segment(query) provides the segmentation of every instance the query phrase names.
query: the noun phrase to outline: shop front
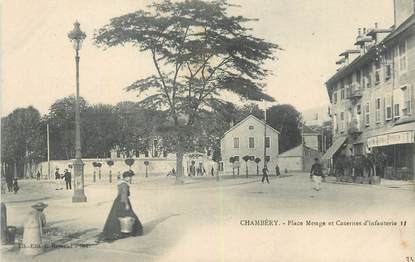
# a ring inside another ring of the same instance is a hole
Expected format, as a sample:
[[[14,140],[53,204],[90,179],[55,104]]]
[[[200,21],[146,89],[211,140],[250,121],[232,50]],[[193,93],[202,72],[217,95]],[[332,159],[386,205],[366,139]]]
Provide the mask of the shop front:
[[[397,125],[382,133],[367,138],[367,145],[368,149],[377,148],[387,155],[387,159],[385,164],[386,166],[383,173],[383,178],[397,180],[414,180],[415,166],[415,122],[401,125]]]

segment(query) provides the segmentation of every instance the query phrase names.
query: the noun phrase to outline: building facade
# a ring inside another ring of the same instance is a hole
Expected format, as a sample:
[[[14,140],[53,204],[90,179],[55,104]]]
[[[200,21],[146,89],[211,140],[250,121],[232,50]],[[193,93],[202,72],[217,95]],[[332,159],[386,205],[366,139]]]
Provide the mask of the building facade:
[[[329,103],[321,106],[315,107],[305,110],[301,112],[305,125],[310,126],[321,126],[326,122],[331,120],[329,115],[330,115],[329,109],[330,107]]]
[[[321,142],[320,144],[321,138],[321,133],[318,132],[314,130],[309,127],[304,125],[302,128],[302,140],[304,145],[315,150],[320,151],[321,147]]]
[[[225,175],[233,174],[234,170],[239,168],[240,175],[244,175],[246,166],[247,164],[249,174],[256,174],[256,169],[257,165],[253,159],[260,157],[261,161],[259,164],[261,171],[264,164],[264,147],[265,145],[266,158],[269,159],[267,166],[270,173],[275,172],[279,151],[278,152],[279,142],[279,132],[256,117],[252,115],[250,115],[229,129],[221,140],[221,149],[223,170]],[[245,162],[243,159],[244,156],[250,156],[251,160]],[[229,162],[231,157],[237,160],[233,163]]]
[[[414,179],[415,167],[415,37],[415,4],[413,0],[395,0],[395,25],[389,28],[381,29],[376,25],[371,29],[359,29],[355,44],[355,49],[347,50],[340,54],[341,59],[337,62],[340,66],[337,72],[325,83],[330,98],[333,135],[334,140],[333,145],[322,158],[333,160],[340,153],[346,155],[364,155],[376,148],[387,155],[386,170],[382,175],[386,178],[405,179]]]
[[[278,158],[278,164],[281,172],[289,171],[293,171],[310,172],[312,164],[316,163],[315,162],[314,158],[320,158],[321,154],[315,149],[306,146],[302,144],[295,147],[285,152],[280,154]]]

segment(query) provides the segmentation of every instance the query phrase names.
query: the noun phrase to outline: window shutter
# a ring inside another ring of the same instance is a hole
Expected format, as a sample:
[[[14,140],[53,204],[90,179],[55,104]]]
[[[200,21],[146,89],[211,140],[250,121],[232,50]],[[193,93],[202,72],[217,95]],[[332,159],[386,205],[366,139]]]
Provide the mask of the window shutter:
[[[411,83],[410,87],[411,89],[411,111],[412,115],[414,113],[415,103],[415,88]]]

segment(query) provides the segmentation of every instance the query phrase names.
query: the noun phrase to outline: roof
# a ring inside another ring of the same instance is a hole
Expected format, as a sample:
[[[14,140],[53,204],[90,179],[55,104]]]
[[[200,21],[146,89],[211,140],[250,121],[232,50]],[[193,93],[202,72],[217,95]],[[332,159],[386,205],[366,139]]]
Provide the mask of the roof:
[[[284,152],[279,155],[279,157],[300,157],[304,155],[304,151],[313,151],[318,152],[317,150],[310,148],[302,144],[299,145]]]
[[[339,55],[340,56],[346,56],[352,53],[360,53],[360,51],[358,50],[353,50],[349,49],[351,50],[346,50]]]
[[[329,79],[328,79],[326,83],[327,87],[333,83],[346,76],[355,70],[355,68],[361,66],[365,64],[374,57],[375,53],[375,48],[371,48],[363,55],[358,57],[354,60],[347,66],[343,68],[336,73]],[[413,14],[406,20],[397,28],[382,40],[379,44],[385,45],[412,27],[415,23],[415,15]]]
[[[318,134],[320,133],[316,131],[309,127],[305,125],[304,124],[302,133],[305,134]]]
[[[249,115],[244,119],[239,122],[233,126],[228,130],[225,132],[222,138],[227,135],[227,134],[241,125],[249,119],[251,119],[251,118],[261,123],[261,124],[265,124],[266,123],[262,120],[258,118],[253,115]],[[281,133],[275,129],[267,124],[267,129],[269,129],[279,134]]]
[[[303,156],[303,153],[302,146],[300,143],[300,145],[288,150],[289,151],[286,151],[280,154],[279,157],[288,157]]]
[[[345,135],[344,137],[338,138],[326,152],[322,157],[322,159],[328,160],[332,158],[333,156],[340,148],[345,142],[347,138]]]

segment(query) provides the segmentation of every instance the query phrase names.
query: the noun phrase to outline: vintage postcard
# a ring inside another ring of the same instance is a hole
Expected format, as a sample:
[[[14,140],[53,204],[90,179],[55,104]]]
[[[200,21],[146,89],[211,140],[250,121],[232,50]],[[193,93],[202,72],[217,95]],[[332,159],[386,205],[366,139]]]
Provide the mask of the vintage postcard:
[[[4,0],[0,2],[1,110],[1,261],[148,261],[163,262],[224,261],[389,262],[415,262],[415,1],[411,0],[131,0]]]

